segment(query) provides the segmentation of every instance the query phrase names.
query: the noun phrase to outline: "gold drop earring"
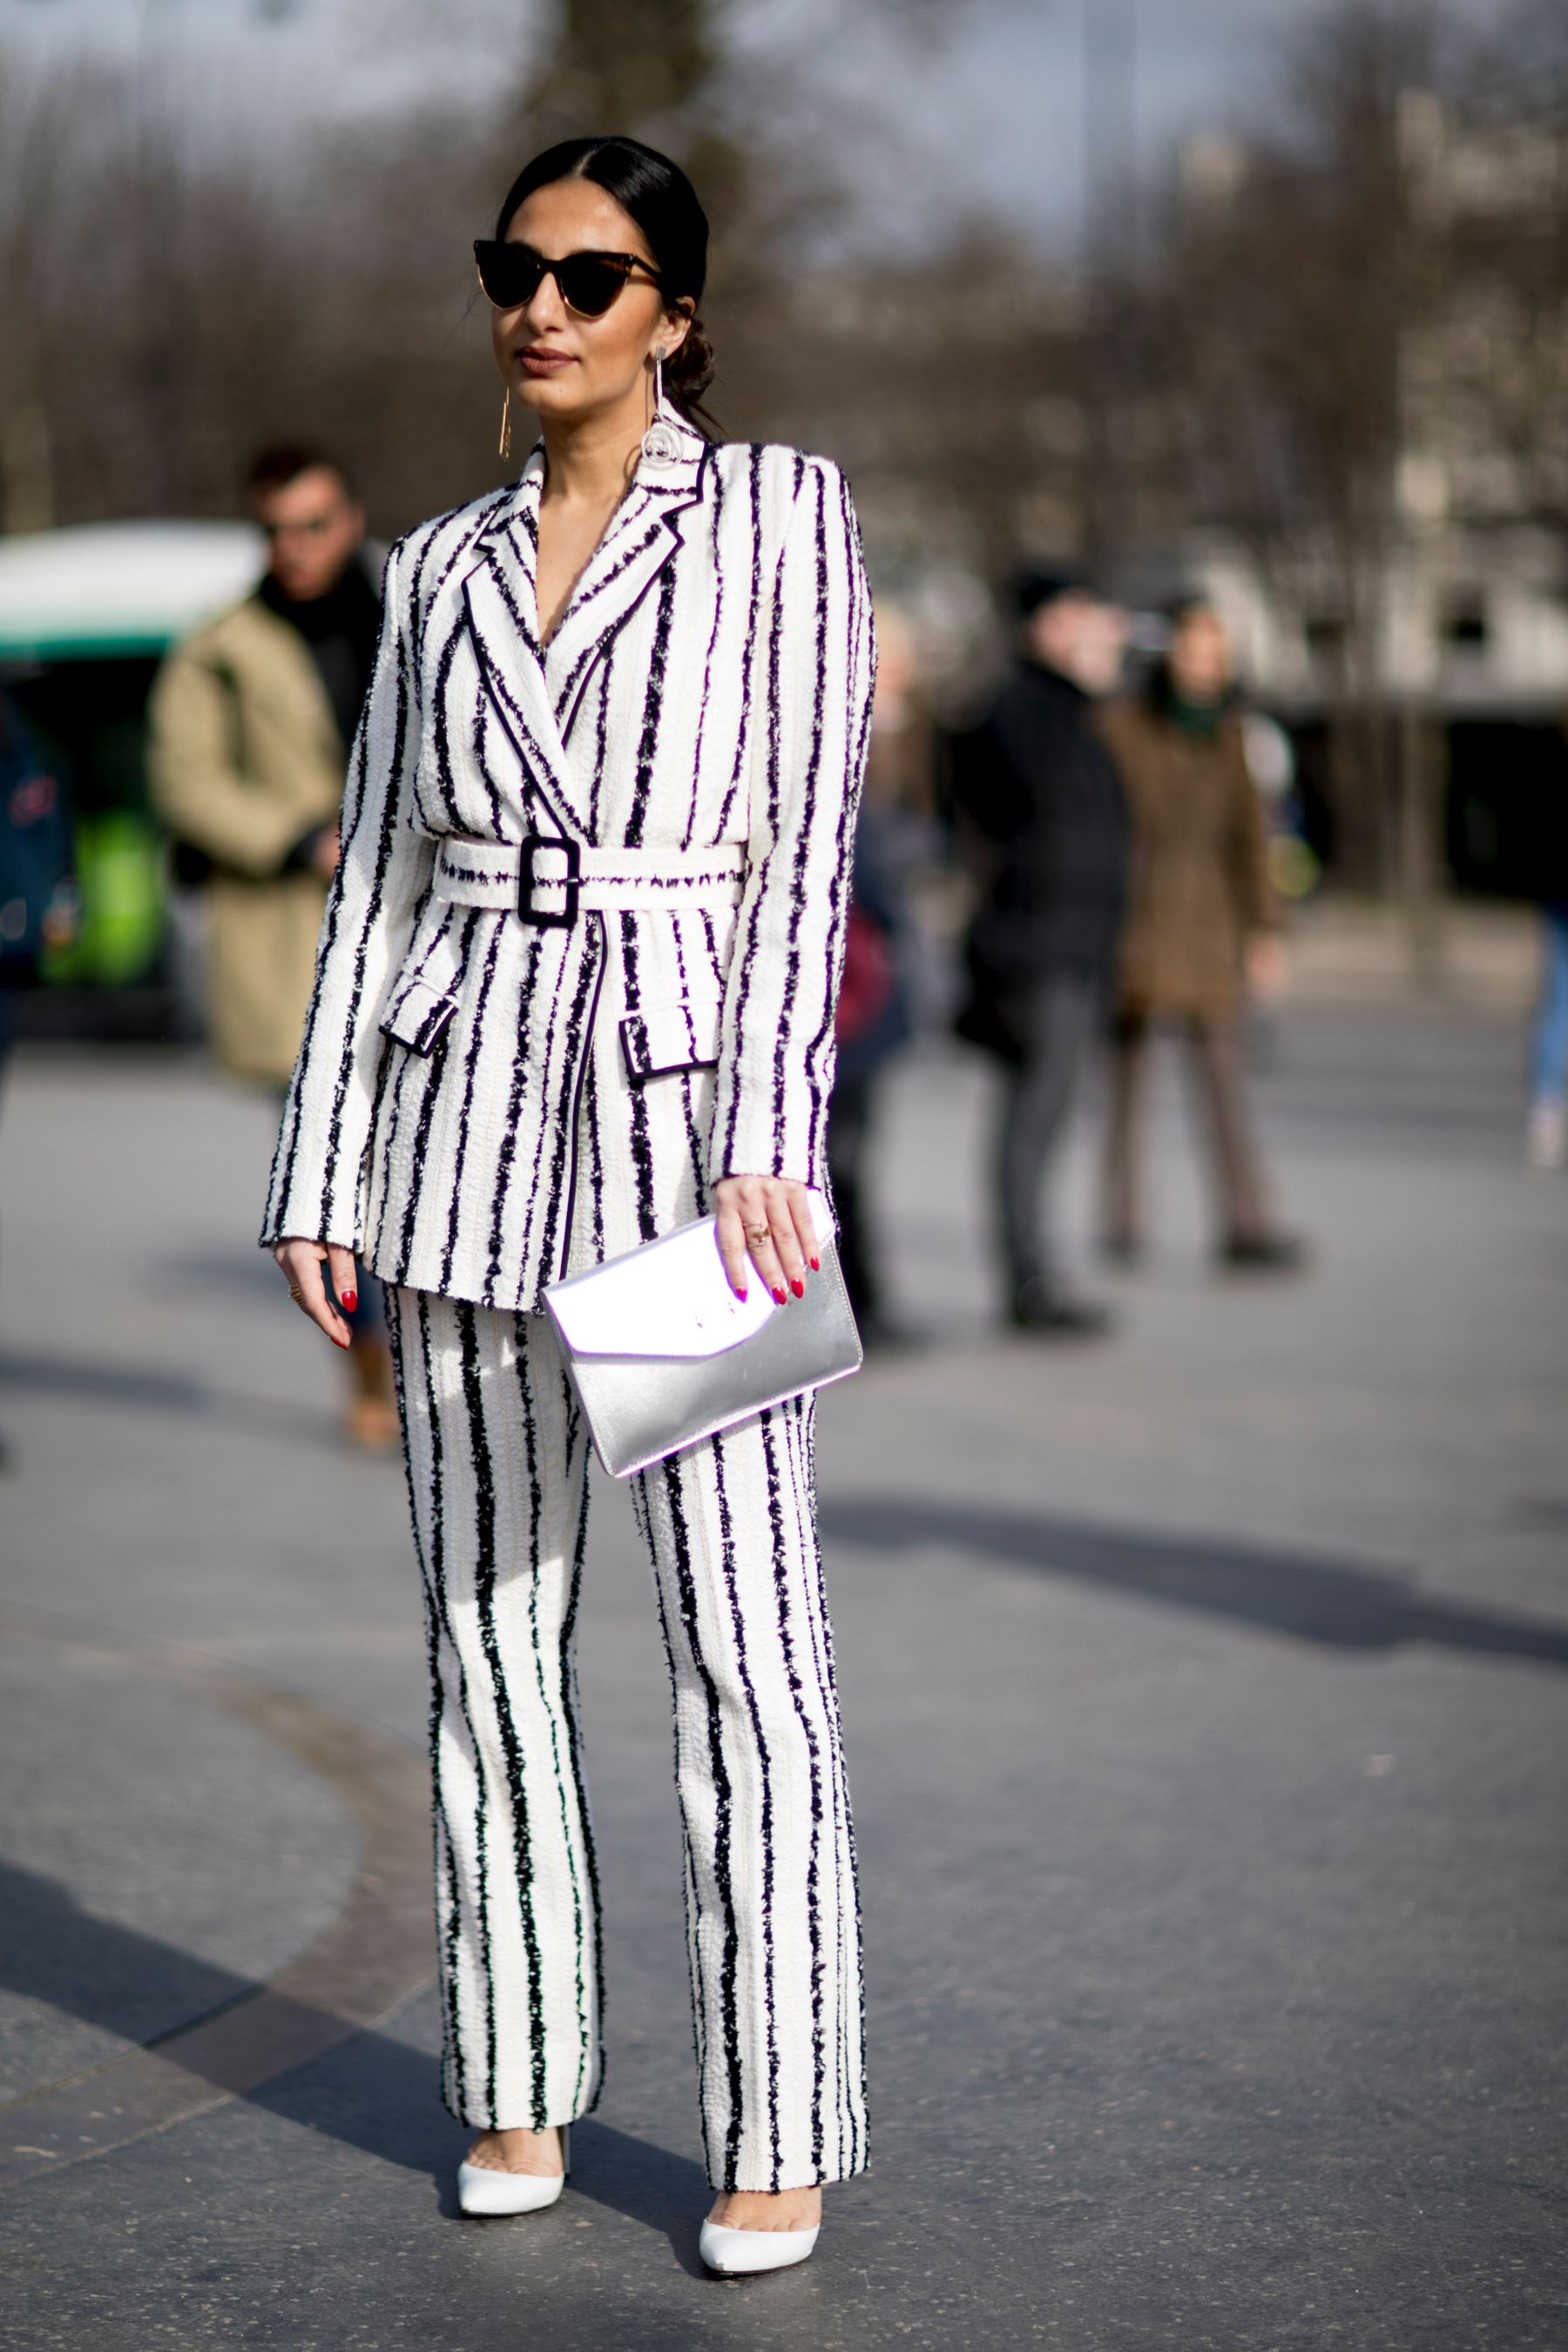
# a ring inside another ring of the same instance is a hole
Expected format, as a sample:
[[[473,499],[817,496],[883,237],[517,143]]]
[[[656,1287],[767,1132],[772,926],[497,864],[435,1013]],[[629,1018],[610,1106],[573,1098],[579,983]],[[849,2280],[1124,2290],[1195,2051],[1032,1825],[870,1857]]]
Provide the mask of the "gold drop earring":
[[[503,394],[503,408],[498,454],[504,459],[509,458],[511,453],[511,430],[510,408],[510,397],[509,383]]]

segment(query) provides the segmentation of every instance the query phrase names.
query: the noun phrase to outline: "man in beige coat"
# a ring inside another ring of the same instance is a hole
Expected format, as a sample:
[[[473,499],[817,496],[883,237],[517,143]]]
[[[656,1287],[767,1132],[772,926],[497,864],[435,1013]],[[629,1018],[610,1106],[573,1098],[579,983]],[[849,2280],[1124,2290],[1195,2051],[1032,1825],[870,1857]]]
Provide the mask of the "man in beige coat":
[[[285,1089],[300,1049],[328,885],[337,864],[339,816],[350,746],[369,683],[379,630],[379,596],[363,561],[364,516],[341,467],[303,446],[265,451],[250,473],[251,501],[269,541],[269,570],[253,593],[169,652],[150,701],[150,770],[153,803],[174,838],[176,872],[207,897],[207,1011],[214,1052],[234,1076]],[[356,1397],[348,1429],[359,1441],[380,1444],[391,1437],[390,1373],[384,1330],[355,1330]]]
[[[154,805],[175,838],[182,877],[201,881],[207,896],[208,1018],[216,1058],[232,1074],[286,1087],[299,1050],[327,888],[337,857],[337,822],[346,772],[345,719],[317,656],[321,607],[353,603],[359,612],[327,615],[374,649],[375,595],[358,562],[365,520],[340,471],[305,451],[272,451],[257,465],[252,499],[270,543],[270,571],[255,592],[171,650],[151,698],[151,775]]]

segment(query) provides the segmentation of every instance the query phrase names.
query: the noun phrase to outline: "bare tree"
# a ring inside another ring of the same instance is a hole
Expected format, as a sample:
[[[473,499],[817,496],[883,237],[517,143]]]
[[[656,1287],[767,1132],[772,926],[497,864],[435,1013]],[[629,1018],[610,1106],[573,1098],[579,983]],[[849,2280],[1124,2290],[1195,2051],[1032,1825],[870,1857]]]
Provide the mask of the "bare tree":
[[[390,532],[500,480],[488,309],[476,295],[469,247],[518,165],[548,139],[587,129],[627,128],[680,156],[700,186],[715,231],[708,312],[720,360],[716,400],[726,431],[740,437],[788,437],[842,457],[893,549],[932,546],[1001,571],[1021,547],[1068,547],[1080,535],[1084,387],[1075,374],[1075,298],[1061,274],[982,230],[937,255],[864,267],[824,264],[824,228],[849,209],[839,158],[863,134],[771,60],[765,75],[725,49],[721,0],[563,0],[541,53],[516,58],[488,114],[459,120],[434,106],[264,152],[237,133],[193,144],[178,105],[152,106],[133,77],[110,70],[25,77],[0,54],[0,287],[9,330],[0,351],[0,443],[11,488],[9,524],[157,511],[233,512],[243,458],[259,436],[307,433],[340,449],[364,486],[376,528]],[[91,336],[82,336],[83,288],[90,288]]]
[[[32,438],[48,483],[31,482],[17,513],[18,467],[8,467],[7,527],[127,514],[232,511],[241,453],[282,417],[318,409],[321,331],[334,301],[329,268],[303,224],[244,155],[190,157],[169,122],[148,119],[132,77],[104,68],[28,74],[0,56],[0,290],[7,325],[0,360],[0,418],[9,451]]]
[[[1409,93],[1430,89],[1436,66],[1436,20],[1423,0],[1332,0],[1291,47],[1280,82],[1277,126],[1242,146],[1200,151],[1175,206],[1155,298],[1165,312],[1170,391],[1181,421],[1192,513],[1237,534],[1286,604],[1308,614],[1326,668],[1333,717],[1330,781],[1341,875],[1364,886],[1383,882],[1397,863],[1396,779],[1383,670],[1388,581],[1402,529],[1398,471],[1408,432],[1407,362],[1414,340],[1431,326],[1444,287],[1411,205]]]
[[[708,129],[707,106],[720,64],[709,0],[562,0],[560,16],[546,55],[520,96],[530,139],[542,144],[571,137],[622,131],[669,148],[687,148]]]
[[[1547,526],[1568,542],[1568,15],[1552,0],[1522,0],[1477,42],[1463,63],[1432,199],[1442,216],[1456,290],[1448,371],[1457,436],[1478,478],[1476,497]]]
[[[955,561],[998,579],[1025,553],[1070,553],[1082,542],[1084,426],[1079,296],[1067,275],[980,223],[947,249],[927,257],[806,273],[794,279],[769,316],[757,321],[745,365],[766,384],[765,415],[770,433],[832,454],[848,471],[879,554],[895,569],[908,571],[933,559]]]

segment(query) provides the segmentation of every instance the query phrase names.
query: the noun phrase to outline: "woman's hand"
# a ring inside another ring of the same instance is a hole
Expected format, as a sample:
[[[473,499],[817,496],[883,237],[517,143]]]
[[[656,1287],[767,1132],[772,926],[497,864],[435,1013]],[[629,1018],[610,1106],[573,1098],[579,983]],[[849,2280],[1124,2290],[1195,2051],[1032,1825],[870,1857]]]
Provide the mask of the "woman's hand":
[[[289,1295],[308,1317],[340,1347],[348,1349],[352,1338],[351,1328],[329,1299],[321,1271],[324,1263],[330,1269],[333,1293],[352,1313],[357,1302],[357,1276],[353,1253],[343,1246],[289,1237],[275,1245],[273,1254],[289,1286]]]
[[[818,1249],[805,1185],[796,1181],[753,1175],[734,1175],[720,1180],[715,1188],[718,1245],[734,1294],[744,1298],[749,1285],[748,1258],[777,1303],[784,1304],[791,1289],[796,1297],[803,1297],[807,1269],[819,1271]]]

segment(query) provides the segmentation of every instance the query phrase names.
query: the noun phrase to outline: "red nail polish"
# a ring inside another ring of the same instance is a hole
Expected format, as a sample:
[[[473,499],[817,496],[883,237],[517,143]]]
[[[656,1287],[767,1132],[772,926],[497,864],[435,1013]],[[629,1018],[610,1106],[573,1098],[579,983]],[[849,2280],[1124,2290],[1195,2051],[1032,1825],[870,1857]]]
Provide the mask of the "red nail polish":
[[[784,1287],[778,1287],[772,1290],[772,1295],[777,1304],[786,1304],[787,1294]]]
[[[742,1289],[737,1294],[738,1298],[743,1303],[746,1299],[749,1292],[745,1289]]]
[[[809,1261],[811,1271],[816,1272],[820,1272],[820,1260],[814,1256]]]
[[[352,1314],[355,1311],[357,1305],[357,1292],[353,1288],[344,1290],[340,1294],[341,1303],[345,1312]]]
[[[804,1297],[804,1282],[798,1279],[791,1278],[790,1288],[796,1298]]]

